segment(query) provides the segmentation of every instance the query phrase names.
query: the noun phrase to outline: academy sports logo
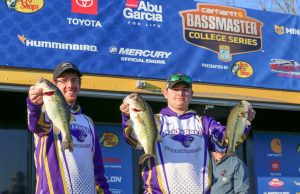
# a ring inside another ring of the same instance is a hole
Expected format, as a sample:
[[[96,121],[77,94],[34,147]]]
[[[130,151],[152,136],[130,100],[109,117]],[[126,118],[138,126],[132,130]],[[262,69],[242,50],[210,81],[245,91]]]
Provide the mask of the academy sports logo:
[[[81,51],[94,52],[98,52],[98,49],[96,45],[90,45],[80,44],[68,43],[56,42],[48,41],[32,40],[27,38],[23,35],[18,35],[18,38],[25,46],[30,47],[48,48],[53,49],[66,50]]]
[[[97,15],[98,13],[98,6],[97,4],[98,0],[72,0],[72,10],[70,10],[74,13],[78,13],[87,14]]]
[[[33,13],[38,11],[42,9],[44,5],[44,0],[4,0],[4,1],[6,5],[9,9],[12,9],[18,12],[25,13]]]
[[[181,11],[180,14],[182,18],[183,28],[183,39],[190,44],[213,51],[214,52],[218,53],[218,59],[224,62],[228,62],[232,60],[232,55],[249,52],[257,51],[262,48],[262,22],[253,18],[247,16],[246,10],[238,8],[204,3],[197,3],[197,9]]]

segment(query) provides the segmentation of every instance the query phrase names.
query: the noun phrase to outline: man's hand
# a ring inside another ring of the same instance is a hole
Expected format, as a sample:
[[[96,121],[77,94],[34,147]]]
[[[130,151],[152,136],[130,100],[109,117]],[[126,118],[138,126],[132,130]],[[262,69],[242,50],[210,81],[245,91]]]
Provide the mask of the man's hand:
[[[250,123],[253,119],[254,120],[256,113],[256,111],[251,107],[249,107],[248,112],[248,120]]]
[[[43,92],[42,88],[36,88],[33,86],[32,85],[29,89],[28,95],[31,102],[36,105],[40,105],[43,103],[43,99],[42,96],[43,98],[42,90]]]
[[[129,104],[126,103],[122,103],[120,106],[120,111],[125,114],[129,116]]]

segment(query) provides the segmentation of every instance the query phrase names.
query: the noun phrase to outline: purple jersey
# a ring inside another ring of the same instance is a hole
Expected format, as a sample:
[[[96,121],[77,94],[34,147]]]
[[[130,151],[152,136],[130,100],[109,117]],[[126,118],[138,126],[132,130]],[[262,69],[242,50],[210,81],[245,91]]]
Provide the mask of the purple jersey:
[[[108,183],[104,175],[104,170],[101,149],[97,135],[94,126],[93,121],[87,116],[82,113],[79,105],[75,105],[71,110],[75,120],[70,122],[70,131],[73,138],[74,146],[73,153],[66,149],[63,153],[61,150],[61,134],[55,134],[52,129],[52,125],[46,114],[41,112],[41,106],[32,104],[28,98],[27,100],[28,116],[28,126],[30,131],[34,133],[35,151],[36,179],[36,194],[49,194],[47,193],[59,194],[78,193],[93,194],[99,193],[110,194]]]
[[[160,113],[156,115],[160,123],[159,133],[162,138],[162,142],[156,142],[155,147],[155,158],[151,158],[145,162],[145,165],[142,171],[142,175],[144,182],[145,193],[153,193],[157,194],[166,193],[210,193],[212,174],[212,167],[210,155],[211,150],[225,151],[226,149],[225,141],[223,139],[225,127],[211,117],[204,116],[200,117],[194,111],[190,110],[184,114],[179,116],[169,108],[163,108]],[[132,130],[127,124],[128,117],[123,114],[123,120],[124,136],[128,143],[135,147],[138,143]]]

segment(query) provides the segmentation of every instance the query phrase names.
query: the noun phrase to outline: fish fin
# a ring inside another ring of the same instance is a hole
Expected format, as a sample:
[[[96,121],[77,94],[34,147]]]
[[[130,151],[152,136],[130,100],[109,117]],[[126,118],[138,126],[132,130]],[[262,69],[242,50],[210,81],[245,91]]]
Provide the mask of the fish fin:
[[[251,122],[248,120],[247,119],[246,125],[251,125]]]
[[[127,120],[126,124],[131,127],[133,126],[133,122],[130,118],[129,120]]]
[[[70,114],[70,122],[76,121],[76,119],[74,115],[72,114]]]
[[[42,106],[42,110],[41,108],[43,114],[44,113],[46,112],[46,108],[44,103]]]
[[[160,134],[158,132],[157,134],[156,141],[161,142],[162,142],[162,138]]]
[[[139,164],[143,164],[145,161],[146,160],[152,157],[156,158],[155,157],[155,156],[151,154],[144,154],[140,156],[139,160]]]
[[[62,141],[61,146],[61,151],[63,151],[63,152],[67,149],[69,149],[70,152],[72,152],[74,147],[73,141]]]
[[[60,132],[60,131],[53,123],[53,129],[54,133],[58,135]]]
[[[142,150],[143,148],[144,147],[140,144],[137,144],[136,147],[136,149]]]

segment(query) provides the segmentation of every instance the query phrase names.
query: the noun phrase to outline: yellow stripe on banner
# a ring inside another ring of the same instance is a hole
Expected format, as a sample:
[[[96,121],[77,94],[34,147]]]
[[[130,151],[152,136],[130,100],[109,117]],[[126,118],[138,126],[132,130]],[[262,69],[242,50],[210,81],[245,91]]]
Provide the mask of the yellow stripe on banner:
[[[43,153],[44,157],[43,155],[44,160],[45,168],[47,179],[49,189],[50,193],[50,194],[54,194],[53,184],[51,178],[49,167],[48,160],[46,153],[46,146],[47,138],[49,137],[45,136],[43,138]]]
[[[214,99],[245,100],[263,102],[295,104],[300,104],[300,92],[294,91],[272,90],[266,89],[250,88],[234,86],[218,85],[195,83],[193,84],[194,98],[210,98]],[[136,92],[152,94],[161,96],[161,92],[165,87],[165,80],[156,80],[144,79],[141,85],[142,89],[137,88],[138,83],[141,83],[138,78],[116,77],[100,76],[96,75],[84,74],[82,81],[82,89],[90,91],[128,92]],[[52,80],[52,71],[40,71],[32,69],[23,69],[7,67],[0,67],[0,84],[16,85],[29,86],[34,84],[39,78],[43,77]]]
[[[59,141],[56,134],[54,133],[53,133],[55,145],[55,148],[58,162],[61,176],[62,178],[64,190],[64,194],[65,193],[67,194],[68,192],[67,184],[65,175],[64,171],[65,173],[63,166],[63,162],[62,164],[63,159],[61,158],[60,157],[60,150],[57,148],[59,147],[57,142]]]

